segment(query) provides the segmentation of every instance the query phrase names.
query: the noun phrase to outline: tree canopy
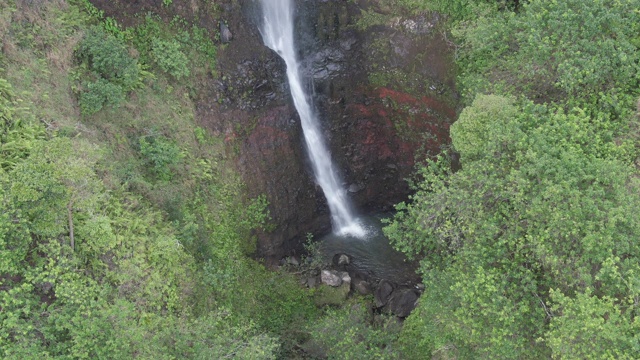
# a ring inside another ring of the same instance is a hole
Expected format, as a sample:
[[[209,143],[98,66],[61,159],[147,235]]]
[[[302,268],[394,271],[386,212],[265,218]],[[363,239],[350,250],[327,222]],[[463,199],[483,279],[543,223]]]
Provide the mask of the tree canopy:
[[[397,205],[398,213],[385,231],[397,248],[419,259],[426,289],[417,312],[407,319],[403,341],[421,345],[415,348],[441,358],[536,359],[540,358],[631,359],[640,357],[638,312],[640,243],[638,158],[637,117],[633,107],[639,95],[638,1],[544,1],[530,0],[514,9],[470,2],[466,6],[475,11],[457,15],[453,31],[458,45],[459,81],[466,105],[451,128],[452,149],[433,160],[428,160],[419,168],[414,194],[408,202]],[[449,154],[458,152],[461,169],[452,172]]]

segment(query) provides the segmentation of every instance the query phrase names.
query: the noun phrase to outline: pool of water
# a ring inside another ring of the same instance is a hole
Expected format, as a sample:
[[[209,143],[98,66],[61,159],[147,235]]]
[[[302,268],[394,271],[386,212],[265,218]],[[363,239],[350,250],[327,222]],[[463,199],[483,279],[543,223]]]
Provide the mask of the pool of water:
[[[320,250],[326,260],[330,262],[336,254],[348,254],[351,258],[351,265],[361,272],[375,279],[386,279],[399,284],[416,284],[421,280],[416,273],[416,264],[407,260],[405,256],[392,248],[382,231],[381,219],[391,216],[387,214],[380,214],[372,216],[362,217],[358,220],[368,233],[362,238],[346,235],[328,234],[321,238]]]

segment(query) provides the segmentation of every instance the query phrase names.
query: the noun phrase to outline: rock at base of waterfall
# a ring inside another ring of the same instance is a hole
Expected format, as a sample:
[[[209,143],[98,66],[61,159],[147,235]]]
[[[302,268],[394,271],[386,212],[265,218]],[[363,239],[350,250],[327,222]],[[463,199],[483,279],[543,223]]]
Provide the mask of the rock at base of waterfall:
[[[342,276],[338,272],[330,270],[322,270],[321,275],[321,279],[322,283],[333,287],[337,287],[341,285],[343,282]]]
[[[371,285],[367,281],[360,279],[356,279],[353,283],[353,287],[355,291],[356,291],[361,295],[368,295],[372,293]]]
[[[296,267],[300,265],[300,263],[299,259],[295,256],[291,256],[286,259],[286,263],[289,265],[294,266]]]
[[[394,287],[392,283],[386,280],[381,280],[374,294],[376,307],[380,308],[387,304],[392,293],[394,289]]]
[[[403,318],[408,316],[411,312],[417,305],[418,295],[413,289],[396,289],[391,296],[388,301],[388,308],[390,312],[399,317]]]
[[[298,257],[296,256],[290,256],[288,257],[283,258],[279,261],[279,265],[282,266],[288,266],[297,267],[300,265],[300,261]]]
[[[356,193],[365,189],[365,186],[361,184],[351,184],[350,186],[349,184],[348,191],[351,193]]]
[[[336,254],[335,256],[334,254],[333,261],[334,265],[343,267],[350,264],[351,260],[349,256],[350,255],[342,254]]]
[[[338,272],[338,274],[340,277],[342,281],[342,283],[350,285],[352,280],[348,272],[344,272]]]

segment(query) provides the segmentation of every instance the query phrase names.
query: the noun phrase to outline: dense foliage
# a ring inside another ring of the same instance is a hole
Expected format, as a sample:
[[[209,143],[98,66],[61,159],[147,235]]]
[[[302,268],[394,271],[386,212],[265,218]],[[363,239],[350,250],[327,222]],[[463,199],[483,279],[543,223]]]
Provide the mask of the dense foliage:
[[[420,261],[425,290],[417,309],[401,324],[394,318],[370,313],[366,299],[355,299],[341,307],[319,311],[314,304],[323,291],[305,290],[291,273],[270,271],[249,256],[255,251],[254,229],[269,225],[265,198],[246,199],[244,187],[233,170],[222,140],[195,124],[192,96],[202,80],[215,74],[217,37],[177,16],[168,22],[151,13],[126,29],[85,0],[26,1],[0,0],[0,30],[3,34],[0,67],[0,357],[8,359],[45,359],[50,358],[267,359],[303,356],[336,359],[540,359],[640,359],[640,241],[637,114],[634,108],[640,92],[640,4],[639,0],[594,1],[382,0],[362,15],[373,24],[402,13],[436,10],[447,15],[459,69],[458,82],[463,104],[458,121],[451,128],[452,149],[418,167],[413,198],[398,207],[398,214],[385,230],[396,247]],[[453,172],[449,159],[456,152],[462,169]],[[162,10],[176,5],[171,1],[162,1]]]
[[[152,17],[136,27],[124,29],[86,1],[58,1],[40,2],[0,1],[0,28],[4,35],[0,62],[0,310],[0,358],[7,359],[87,358],[108,359],[154,358],[161,359],[203,358],[271,359],[290,352],[295,343],[289,335],[291,325],[318,316],[309,293],[301,289],[292,275],[270,271],[249,256],[256,248],[252,230],[268,224],[265,198],[246,199],[245,190],[229,163],[221,140],[195,125],[189,86],[178,82],[190,77],[194,84],[215,65],[216,46],[204,30],[177,20],[170,25]]]
[[[398,205],[399,214],[385,230],[397,248],[420,259],[426,289],[417,311],[408,318],[400,342],[415,346],[404,355],[421,359],[427,352],[438,358],[537,359],[541,358],[632,359],[640,357],[640,325],[638,303],[640,292],[640,222],[637,216],[640,205],[640,190],[638,181],[635,103],[639,95],[640,66],[638,32],[640,1],[530,1],[516,7],[488,5],[483,2],[463,2],[470,11],[453,13],[460,71],[459,80],[466,106],[451,129],[452,149],[459,154],[461,170],[452,172],[447,153],[422,165],[410,203]],[[436,0],[430,4],[448,10]]]

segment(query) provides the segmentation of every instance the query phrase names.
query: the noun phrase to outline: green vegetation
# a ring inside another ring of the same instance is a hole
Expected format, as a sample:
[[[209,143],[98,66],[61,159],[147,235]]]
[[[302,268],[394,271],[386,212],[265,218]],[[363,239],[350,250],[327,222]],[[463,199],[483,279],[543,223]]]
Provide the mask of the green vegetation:
[[[303,346],[312,354],[320,356],[324,355],[331,359],[357,360],[362,359],[401,359],[397,350],[389,345],[395,342],[402,326],[394,316],[379,316],[372,327],[373,315],[367,311],[367,305],[362,303],[350,303],[340,308],[328,310],[326,316],[319,321],[309,325],[312,340]],[[326,349],[322,354],[318,353],[320,349]]]
[[[292,327],[320,316],[310,294],[299,287],[297,279],[289,274],[270,271],[248,256],[255,252],[254,229],[269,226],[265,198],[246,199],[244,186],[230,164],[222,141],[195,125],[189,86],[180,81],[209,75],[215,63],[216,45],[204,30],[181,21],[165,23],[151,16],[139,26],[126,29],[85,1],[16,2],[4,1],[0,7],[0,27],[5,35],[0,63],[0,314],[0,357],[4,359],[89,358],[129,359],[134,358],[272,359],[289,355],[296,343]]]
[[[118,107],[125,99],[125,95],[136,87],[142,85],[140,77],[141,71],[140,67],[136,60],[130,56],[127,48],[121,40],[112,35],[107,33],[99,27],[93,27],[85,35],[76,51],[76,57],[81,63],[81,69],[87,69],[88,74],[80,74],[81,77],[90,79],[83,82],[79,102],[83,115],[93,115],[106,106]]]
[[[152,43],[152,49],[153,55],[161,69],[170,74],[174,77],[179,80],[184,77],[189,77],[190,72],[187,66],[188,60],[185,54],[180,49],[180,44],[176,41],[163,41],[155,38]]]
[[[140,147],[140,151],[146,160],[146,163],[151,166],[154,173],[162,180],[170,180],[172,173],[169,166],[177,164],[182,156],[179,147],[162,136],[157,136],[155,137],[142,137],[139,139]]]
[[[639,1],[530,1],[514,6],[497,2],[427,2],[429,7],[450,13],[458,48],[459,84],[466,106],[451,129],[452,148],[459,154],[461,170],[452,172],[447,153],[426,162],[419,169],[411,202],[398,205],[398,214],[385,230],[397,248],[420,260],[426,290],[416,311],[408,318],[399,339],[405,358],[424,358],[425,352],[436,358],[481,359],[632,359],[640,357],[638,303],[640,275],[640,222],[637,216],[640,204],[637,162],[638,156],[637,116],[633,107],[640,94],[638,26],[640,18]]]
[[[218,37],[178,16],[167,22],[150,12],[133,27],[123,27],[86,1],[0,1],[0,29],[3,33],[0,65],[0,357],[8,359],[89,358],[225,359],[325,358],[336,359],[640,359],[638,303],[640,296],[640,197],[637,99],[640,95],[640,4],[639,0],[477,1],[380,1],[381,12],[365,12],[361,27],[387,22],[385,17],[433,9],[446,13],[456,51],[463,108],[451,131],[452,149],[419,165],[411,201],[398,205],[398,214],[385,230],[395,246],[419,261],[425,289],[417,309],[400,325],[395,318],[370,312],[370,298],[344,299],[348,288],[303,290],[294,274],[268,270],[255,258],[255,229],[270,227],[265,197],[248,198],[223,141],[195,123],[193,96],[202,80],[215,74]],[[371,76],[376,83],[409,86],[414,93],[420,80],[397,81],[403,73],[379,72]],[[452,172],[449,160],[455,151],[462,169]],[[171,9],[173,1],[163,1],[159,9]]]

